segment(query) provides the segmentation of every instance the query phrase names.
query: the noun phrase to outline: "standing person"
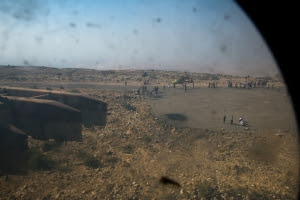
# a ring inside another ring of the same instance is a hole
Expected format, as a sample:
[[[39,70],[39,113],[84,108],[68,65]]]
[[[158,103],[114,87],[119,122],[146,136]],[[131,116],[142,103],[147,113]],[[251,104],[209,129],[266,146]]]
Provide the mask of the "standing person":
[[[223,121],[224,125],[226,121],[226,115],[224,115]]]
[[[184,84],[184,87],[186,93],[187,88],[186,84]]]
[[[168,88],[170,88],[170,82],[168,82]]]
[[[192,87],[193,89],[194,87],[194,82],[193,80]]]
[[[231,122],[231,126],[233,123],[233,117],[232,115]]]

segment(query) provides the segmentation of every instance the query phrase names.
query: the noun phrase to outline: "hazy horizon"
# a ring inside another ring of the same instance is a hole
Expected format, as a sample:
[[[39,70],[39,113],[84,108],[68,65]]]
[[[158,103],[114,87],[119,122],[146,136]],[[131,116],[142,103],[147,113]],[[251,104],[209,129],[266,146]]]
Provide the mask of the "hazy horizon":
[[[84,1],[76,2],[71,0],[62,2],[56,0],[52,1],[33,0],[23,1],[17,0],[13,1],[5,0],[0,2],[0,64],[6,65],[45,66],[59,68],[84,68],[104,70],[132,69],[139,70],[154,69],[174,71],[185,71],[205,73],[220,73],[238,75],[273,75],[279,72],[272,55],[261,36],[243,11],[232,1],[228,0],[220,2],[215,0],[207,1],[181,1],[177,0],[157,1]]]
[[[150,69],[152,68],[146,69],[133,68],[117,69],[108,68],[106,69],[101,69],[85,67],[86,68],[76,67],[63,67],[43,66],[36,66],[16,65],[4,65],[0,64],[0,67],[13,67],[11,68],[18,67],[22,67],[26,70],[32,70],[32,68],[51,68],[60,70],[71,69],[69,70],[75,69],[84,70],[88,70],[107,71],[136,71],[147,72],[151,71],[162,72],[168,72],[185,73],[214,74],[228,76],[232,76],[243,77],[248,75],[252,77],[258,77],[256,78],[263,77],[274,77],[279,75],[281,78],[281,74],[279,73],[269,75],[265,74],[242,74],[226,73],[220,72],[222,73],[214,72],[207,72],[203,71],[199,72],[187,70],[182,69],[184,68],[178,69],[170,69],[172,68],[164,69]]]

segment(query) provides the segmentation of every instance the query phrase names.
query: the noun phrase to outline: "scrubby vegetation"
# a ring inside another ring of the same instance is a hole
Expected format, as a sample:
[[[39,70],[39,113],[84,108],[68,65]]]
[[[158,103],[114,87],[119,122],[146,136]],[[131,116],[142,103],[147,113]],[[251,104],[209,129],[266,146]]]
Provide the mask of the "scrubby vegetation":
[[[60,146],[60,143],[59,143],[55,141],[51,140],[52,141],[45,141],[42,146],[42,150],[45,152],[50,151],[54,149],[55,149]]]
[[[132,99],[132,96],[131,96],[124,94],[121,96],[120,97],[123,101],[127,101]]]
[[[81,92],[77,89],[73,89],[69,92],[75,93],[79,93]]]
[[[83,164],[88,167],[91,168],[98,168],[102,167],[102,163],[94,156],[84,151],[79,151],[76,156],[77,156],[78,159],[82,160]]]
[[[130,111],[136,111],[136,107],[131,105],[131,104],[127,102],[123,102],[122,105],[124,108]]]
[[[220,199],[221,197],[221,195],[219,191],[218,192],[218,188],[211,183],[207,181],[203,181],[205,182],[200,182],[197,184],[196,185],[194,192],[196,196],[201,197],[207,199]]]
[[[147,77],[148,76],[147,72],[144,72],[142,75],[142,77]]]
[[[219,80],[220,79],[218,75],[214,74],[204,74],[198,78],[200,79],[198,80]]]
[[[127,144],[129,145],[125,145],[123,148],[123,153],[130,154],[132,154],[133,153],[135,148],[134,147],[133,145]]]
[[[33,85],[29,88],[34,89],[38,89],[38,86],[37,85]]]
[[[30,148],[28,152],[28,165],[29,169],[34,170],[48,170],[52,169],[55,165],[55,162],[51,159],[44,155],[39,149],[35,148]]]

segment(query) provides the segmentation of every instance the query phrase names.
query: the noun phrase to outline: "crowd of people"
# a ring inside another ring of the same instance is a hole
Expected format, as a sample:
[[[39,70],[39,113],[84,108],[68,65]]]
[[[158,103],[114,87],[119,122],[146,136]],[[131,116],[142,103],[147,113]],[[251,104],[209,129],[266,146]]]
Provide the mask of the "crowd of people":
[[[246,125],[244,120],[241,116],[238,121],[239,121],[239,125],[241,126],[245,126]],[[233,120],[233,114],[231,117],[230,124],[233,125],[234,125]],[[226,115],[224,115],[223,120],[224,125],[226,122],[226,117],[227,119]]]

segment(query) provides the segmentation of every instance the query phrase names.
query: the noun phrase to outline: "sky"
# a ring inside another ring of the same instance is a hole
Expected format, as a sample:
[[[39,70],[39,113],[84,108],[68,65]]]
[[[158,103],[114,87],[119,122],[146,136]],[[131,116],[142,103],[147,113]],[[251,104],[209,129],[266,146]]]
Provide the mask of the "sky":
[[[62,68],[67,67],[74,67],[98,69],[150,69],[173,70],[210,73],[220,73],[242,75],[273,75],[278,73],[277,66],[270,51],[258,31],[246,15],[237,5],[234,1],[228,0],[100,0],[87,0],[83,1],[75,0],[0,0],[0,65],[46,66]]]

